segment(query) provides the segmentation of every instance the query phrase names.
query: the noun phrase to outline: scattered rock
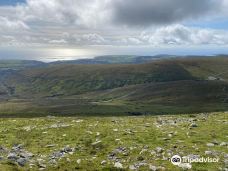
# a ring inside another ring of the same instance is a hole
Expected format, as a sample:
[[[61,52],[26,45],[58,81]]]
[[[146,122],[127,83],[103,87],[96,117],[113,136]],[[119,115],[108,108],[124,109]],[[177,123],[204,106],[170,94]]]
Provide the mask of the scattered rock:
[[[168,137],[171,137],[169,138],[173,137],[173,134],[168,134]]]
[[[33,153],[27,152],[23,151],[25,152],[21,152],[20,155],[19,153],[20,157],[24,158],[28,158],[28,159],[33,157],[34,156]]]
[[[212,155],[214,153],[211,151],[205,151],[205,155]]]
[[[52,125],[48,128],[63,128],[70,127],[72,125],[61,123],[57,123]]]
[[[46,167],[46,165],[41,163],[38,163],[38,167],[42,169],[45,169]]]
[[[14,152],[20,151],[23,147],[23,145],[21,144],[17,144],[19,145],[15,145],[12,147],[12,151],[16,151]]]
[[[219,152],[215,151],[205,151],[205,154],[208,155],[218,156],[219,154]]]
[[[152,171],[157,171],[157,167],[152,165],[149,165],[149,169]]]
[[[137,169],[134,165],[130,165],[129,168],[129,170],[137,170]]]
[[[159,147],[158,147],[154,150],[158,153],[161,153],[165,150],[163,148]]]
[[[15,153],[9,153],[7,157],[8,159],[12,161],[16,161],[18,158],[17,154]]]
[[[7,149],[1,146],[0,147],[0,153],[7,153],[9,151]]]
[[[97,146],[101,145],[102,141],[97,141],[91,144],[93,146]]]
[[[224,154],[224,158],[228,158],[228,154]]]
[[[26,162],[27,162],[26,158],[19,158],[18,160],[17,158],[17,163],[21,166],[25,166]]]
[[[57,165],[57,161],[55,159],[51,159],[48,163],[52,165]]]
[[[80,164],[81,163],[81,159],[78,159],[77,162],[77,164]]]
[[[192,167],[193,166],[189,163],[180,163],[178,166],[181,168],[185,170],[186,169],[191,169]]]
[[[166,170],[165,167],[159,166],[157,168],[158,171],[165,171]]]
[[[122,169],[123,167],[123,166],[120,162],[116,162],[114,165],[115,169],[116,168]]]
[[[228,167],[228,159],[225,159],[224,162],[225,166]]]
[[[67,146],[65,147],[59,151],[53,153],[50,157],[52,159],[57,159],[61,158],[66,154],[70,154],[74,152],[74,148],[70,148],[70,146]]]
[[[57,159],[63,157],[64,153],[60,152],[55,152],[51,155],[51,159]]]
[[[71,146],[68,145],[61,150],[61,151],[67,153],[74,151],[72,150],[74,149],[69,147]]]
[[[104,160],[101,162],[101,165],[105,165],[107,162],[108,161]]]
[[[217,140],[213,140],[212,143],[215,145],[219,145],[219,142]]]
[[[209,147],[213,147],[215,145],[212,143],[207,143],[208,148]]]
[[[222,142],[221,141],[220,146],[227,146],[228,144],[228,143],[224,142]]]
[[[195,123],[192,123],[190,126],[190,128],[195,128],[199,126]]]
[[[134,167],[138,170],[140,167],[148,165],[145,161],[140,161],[142,162],[138,162],[134,164]]]

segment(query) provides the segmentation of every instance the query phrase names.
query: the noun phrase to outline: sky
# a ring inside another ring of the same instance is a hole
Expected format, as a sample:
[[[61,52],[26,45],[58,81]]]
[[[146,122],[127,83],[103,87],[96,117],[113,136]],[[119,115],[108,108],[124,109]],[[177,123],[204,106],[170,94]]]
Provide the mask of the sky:
[[[185,55],[203,55],[228,54],[228,0],[124,0],[0,0],[0,59],[32,59],[45,61],[62,60],[68,60],[92,57],[102,55],[151,55],[162,54]]]

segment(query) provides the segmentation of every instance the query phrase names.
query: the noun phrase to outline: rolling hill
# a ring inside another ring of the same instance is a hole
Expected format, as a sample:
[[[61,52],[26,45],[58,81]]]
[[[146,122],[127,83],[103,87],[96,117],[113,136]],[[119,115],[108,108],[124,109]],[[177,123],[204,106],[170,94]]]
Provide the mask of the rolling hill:
[[[2,95],[0,95],[1,99],[0,108],[1,113],[5,113],[14,114],[15,112],[20,113],[40,114],[51,113],[67,115],[82,114],[100,114],[104,115],[115,114],[128,114],[132,115],[160,113],[185,113],[209,111],[223,111],[228,109],[228,72],[227,68],[228,64],[228,58],[224,57],[213,57],[209,58],[181,58],[157,60],[148,63],[138,64],[58,64],[32,68],[25,68],[17,72],[11,73],[4,77],[1,81],[2,88],[0,88]]]

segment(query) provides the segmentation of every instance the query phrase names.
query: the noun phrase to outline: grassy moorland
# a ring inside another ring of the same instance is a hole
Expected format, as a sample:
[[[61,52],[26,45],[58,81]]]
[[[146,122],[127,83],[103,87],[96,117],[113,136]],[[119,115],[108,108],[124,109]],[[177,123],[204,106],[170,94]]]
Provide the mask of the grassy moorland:
[[[0,170],[8,171],[51,170],[63,171],[84,170],[92,171],[97,170],[150,170],[154,171],[165,170],[190,170],[199,171],[206,170],[210,171],[221,170],[227,170],[228,164],[228,112],[228,58],[222,57],[212,57],[214,58],[169,59],[140,64],[98,64],[90,65],[55,63],[51,64],[44,64],[31,61],[11,61],[0,64]],[[171,164],[170,159],[175,154],[190,158],[210,157],[219,159],[218,163],[194,163],[175,166]],[[104,58],[95,59],[103,62]],[[131,61],[132,57],[126,58]]]
[[[151,170],[155,169],[160,170],[184,170],[188,168],[191,170],[206,170],[210,171],[221,170],[227,167],[228,153],[228,136],[227,132],[228,126],[228,112],[223,113],[208,113],[185,115],[153,116],[127,117],[63,117],[50,117],[27,119],[0,119],[0,138],[0,166],[1,170],[13,171],[34,170],[57,170],[61,171],[84,170]],[[220,158],[218,163],[192,163],[191,166],[185,165],[179,167],[172,165],[169,159],[176,154],[181,156],[210,157]]]

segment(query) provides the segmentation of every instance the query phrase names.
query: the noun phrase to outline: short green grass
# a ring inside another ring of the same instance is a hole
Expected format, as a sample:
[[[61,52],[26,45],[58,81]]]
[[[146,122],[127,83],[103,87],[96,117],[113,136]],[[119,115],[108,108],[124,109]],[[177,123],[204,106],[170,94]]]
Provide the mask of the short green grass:
[[[219,154],[219,163],[192,164],[192,170],[205,170],[214,171],[225,167],[224,162],[224,154],[228,153],[228,146],[221,146],[217,145],[213,147],[207,147],[206,144],[215,140],[219,142],[228,142],[228,112],[219,113],[203,114],[156,116],[124,117],[49,117],[25,119],[21,118],[0,119],[0,145],[9,149],[16,144],[23,144],[24,149],[34,154],[33,158],[35,165],[30,168],[29,163],[25,166],[21,167],[16,164],[9,162],[3,154],[4,160],[0,161],[0,170],[13,171],[36,170],[40,169],[36,165],[36,161],[41,158],[47,166],[46,170],[64,171],[83,170],[91,171],[96,170],[119,170],[114,167],[114,161],[108,159],[108,155],[114,150],[119,147],[125,147],[128,155],[116,154],[123,166],[123,170],[129,170],[129,166],[141,162],[147,163],[147,165],[140,167],[139,170],[149,170],[149,165],[162,166],[171,171],[181,169],[171,164],[169,158],[168,151],[171,150],[174,154],[178,154],[184,156],[191,154],[205,156],[205,150],[216,150]],[[59,160],[57,160],[57,164],[53,166],[48,163],[49,157],[52,153],[61,149],[68,145],[76,150],[73,155],[67,154]],[[164,149],[164,153],[156,156],[152,152],[156,147],[160,147]],[[67,125],[66,127],[50,128],[53,124]],[[199,126],[192,129],[188,128],[193,121]],[[96,146],[90,145],[97,141],[102,141]],[[174,120],[178,121],[176,125],[171,124]],[[173,137],[168,137],[168,133],[173,133]],[[53,144],[56,146],[47,148],[46,146]],[[101,162],[105,160],[106,164],[102,165]],[[165,122],[166,124],[161,125],[160,122]]]

